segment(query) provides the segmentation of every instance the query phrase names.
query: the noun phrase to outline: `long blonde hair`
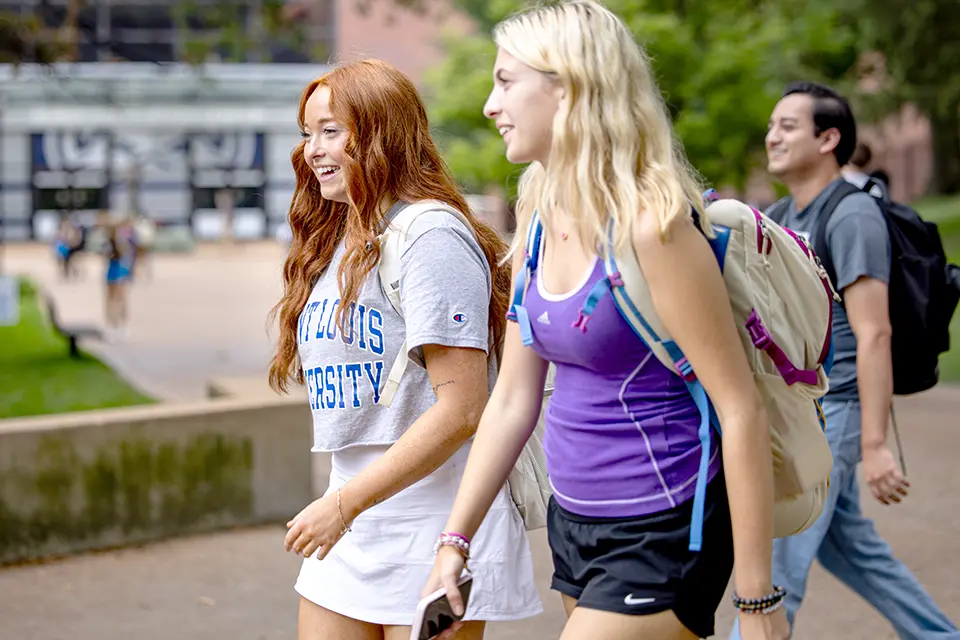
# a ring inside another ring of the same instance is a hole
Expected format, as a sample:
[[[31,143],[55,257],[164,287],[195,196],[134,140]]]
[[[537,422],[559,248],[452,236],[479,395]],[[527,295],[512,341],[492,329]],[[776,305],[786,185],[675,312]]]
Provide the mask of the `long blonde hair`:
[[[552,208],[569,214],[586,249],[595,251],[613,218],[617,245],[629,239],[629,230],[635,217],[646,211],[657,216],[661,235],[665,238],[673,222],[689,217],[692,206],[700,214],[704,229],[710,229],[703,212],[701,183],[672,132],[671,122],[647,56],[622,21],[604,6],[592,0],[575,0],[536,7],[507,18],[494,28],[493,35],[496,45],[521,63],[557,79],[565,92],[553,121],[552,145],[547,168],[537,161],[528,166],[520,179],[516,234],[510,254],[522,247],[533,210],[538,208],[545,225],[549,227]]]

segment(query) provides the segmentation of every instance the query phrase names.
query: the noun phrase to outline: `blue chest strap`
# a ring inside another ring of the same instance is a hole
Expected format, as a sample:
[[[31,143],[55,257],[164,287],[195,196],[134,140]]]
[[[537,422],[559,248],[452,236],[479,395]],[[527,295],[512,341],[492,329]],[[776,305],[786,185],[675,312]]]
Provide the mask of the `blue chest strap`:
[[[538,265],[540,245],[543,229],[539,214],[535,209],[528,228],[523,269],[516,274],[512,303],[507,315],[507,319],[517,322],[520,332],[523,346],[532,346],[534,339],[529,314],[523,304],[530,280]]]

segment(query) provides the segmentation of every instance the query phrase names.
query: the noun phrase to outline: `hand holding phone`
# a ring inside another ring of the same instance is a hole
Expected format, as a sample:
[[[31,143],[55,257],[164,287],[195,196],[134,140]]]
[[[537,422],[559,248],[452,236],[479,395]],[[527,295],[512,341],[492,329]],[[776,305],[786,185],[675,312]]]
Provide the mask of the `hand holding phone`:
[[[411,633],[410,640],[429,640],[435,637],[458,621],[464,616],[454,614],[446,595],[445,589],[441,588],[420,600],[415,615]],[[465,611],[472,586],[473,575],[465,575],[457,583],[457,587],[463,600]]]

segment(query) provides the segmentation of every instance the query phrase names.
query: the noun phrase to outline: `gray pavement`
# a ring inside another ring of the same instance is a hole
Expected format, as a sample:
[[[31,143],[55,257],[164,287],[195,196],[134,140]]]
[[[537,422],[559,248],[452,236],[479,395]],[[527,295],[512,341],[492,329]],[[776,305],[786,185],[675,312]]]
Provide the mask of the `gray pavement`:
[[[0,570],[0,640],[203,639],[267,640],[295,638],[297,597],[292,588],[300,560],[282,552],[283,526],[275,525],[171,540],[140,547],[85,555]],[[281,249],[267,243],[238,247],[207,246],[190,256],[156,256],[151,281],[135,284],[130,332],[119,344],[96,345],[92,349],[145,390],[172,402],[202,398],[206,381],[213,376],[256,376],[264,373],[271,346],[265,332],[265,314],[277,297]],[[902,505],[887,508],[865,498],[865,509],[902,560],[916,573],[950,617],[960,621],[960,512],[957,508],[960,482],[956,459],[960,446],[960,389],[942,388],[897,403],[913,494]],[[802,639],[886,640],[896,638],[887,623],[850,591],[815,566],[795,637]],[[103,264],[93,258],[85,259],[86,280],[76,283],[58,283],[48,248],[19,246],[7,250],[3,269],[28,273],[54,294],[66,319],[99,320]],[[546,611],[542,616],[521,622],[493,625],[487,635],[488,640],[538,640],[558,637],[564,619],[557,595],[549,591],[550,562],[544,531],[531,534],[538,580]],[[725,638],[732,617],[729,604],[723,603],[718,614],[717,630]]]
[[[129,288],[130,318],[126,336],[114,344],[88,342],[83,347],[108,361],[122,375],[149,394],[164,400],[196,400],[205,396],[205,384],[211,377],[265,375],[271,352],[271,340],[267,330],[267,314],[281,294],[280,273],[285,252],[278,243],[271,242],[230,245],[202,245],[191,255],[172,254],[151,256],[148,270]],[[51,249],[36,245],[14,245],[5,247],[2,259],[3,272],[26,274],[54,297],[63,322],[73,321],[103,325],[104,262],[101,256],[82,254],[77,260],[83,279],[64,282],[58,276]]]

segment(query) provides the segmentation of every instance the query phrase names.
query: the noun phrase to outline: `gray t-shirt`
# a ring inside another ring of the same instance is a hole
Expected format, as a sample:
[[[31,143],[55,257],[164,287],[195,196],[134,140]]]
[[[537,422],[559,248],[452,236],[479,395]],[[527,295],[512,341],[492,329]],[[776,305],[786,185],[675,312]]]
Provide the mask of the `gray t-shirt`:
[[[842,291],[861,277],[869,277],[885,282],[889,281],[891,258],[890,241],[884,217],[874,199],[864,192],[848,195],[839,203],[826,227],[827,245],[835,268],[838,290]],[[834,342],[834,365],[830,375],[829,397],[838,400],[858,400],[856,361],[856,341],[843,306],[834,302],[833,338]],[[808,239],[813,245],[814,239],[810,237],[816,230],[820,212],[833,191],[843,182],[842,177],[829,185],[803,210],[798,213],[792,198],[787,198],[787,209],[782,224]],[[779,202],[767,209],[768,213],[778,206]]]
[[[421,346],[429,344],[480,349],[489,353],[488,320],[491,285],[490,268],[473,234],[451,214],[441,210],[425,212],[412,224],[401,260],[400,294],[405,318],[397,314],[384,294],[376,268],[364,282],[344,336],[336,327],[335,314],[341,302],[336,272],[344,253],[344,245],[338,247],[330,266],[319,279],[300,317],[298,343],[314,425],[314,451],[335,451],[358,445],[388,445],[394,443],[436,400],[424,363]],[[408,352],[414,362],[409,363],[390,408],[376,404],[406,334]],[[489,385],[491,389],[496,375],[495,358],[489,358]],[[396,214],[403,205],[399,203],[388,212],[388,218]]]

